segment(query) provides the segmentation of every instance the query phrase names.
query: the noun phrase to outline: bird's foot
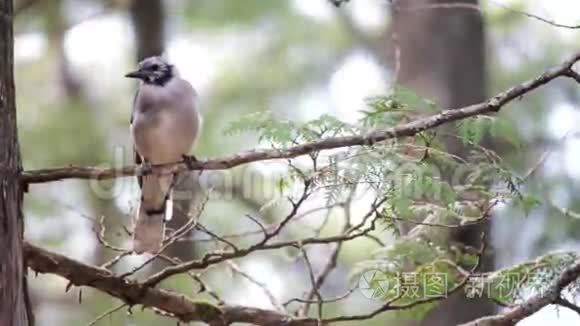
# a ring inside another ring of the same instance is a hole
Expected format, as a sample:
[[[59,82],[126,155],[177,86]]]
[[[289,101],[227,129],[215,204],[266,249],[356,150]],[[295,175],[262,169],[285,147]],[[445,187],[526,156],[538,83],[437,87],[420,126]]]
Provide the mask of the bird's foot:
[[[149,161],[145,160],[143,160],[140,165],[140,167],[144,175],[149,174],[152,172],[152,165]]]
[[[200,161],[193,155],[182,155],[183,162],[185,163],[189,170],[192,170],[195,164],[196,163]]]

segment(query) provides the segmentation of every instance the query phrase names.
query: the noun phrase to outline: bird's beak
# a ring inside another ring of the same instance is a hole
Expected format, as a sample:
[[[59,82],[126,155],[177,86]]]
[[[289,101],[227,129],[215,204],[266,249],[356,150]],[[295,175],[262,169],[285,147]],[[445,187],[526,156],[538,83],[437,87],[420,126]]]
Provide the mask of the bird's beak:
[[[147,77],[146,73],[142,71],[138,70],[137,71],[131,72],[126,74],[125,77],[127,78],[144,79]]]

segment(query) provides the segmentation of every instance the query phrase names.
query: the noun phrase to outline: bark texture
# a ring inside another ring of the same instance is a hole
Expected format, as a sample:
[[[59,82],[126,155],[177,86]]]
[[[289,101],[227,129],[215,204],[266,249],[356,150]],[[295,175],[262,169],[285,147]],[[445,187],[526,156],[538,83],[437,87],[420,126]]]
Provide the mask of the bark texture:
[[[22,242],[23,238],[22,201],[22,191],[19,180],[19,175],[22,170],[17,133],[14,81],[13,74],[13,7],[12,0],[1,0],[0,5],[0,249],[0,326],[24,326],[32,324],[32,315],[29,316],[28,301],[25,275],[26,269],[23,254]]]

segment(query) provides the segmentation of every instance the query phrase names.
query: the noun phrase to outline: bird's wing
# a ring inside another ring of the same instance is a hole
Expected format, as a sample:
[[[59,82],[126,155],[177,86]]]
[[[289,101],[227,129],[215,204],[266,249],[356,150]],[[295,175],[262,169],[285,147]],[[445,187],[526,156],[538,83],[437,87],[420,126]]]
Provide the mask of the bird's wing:
[[[147,175],[145,176],[138,176],[138,181],[141,191],[141,198],[134,227],[133,236],[133,252],[140,254],[146,252],[155,253],[160,249],[163,242],[164,236],[166,204],[169,199],[174,178],[173,175],[164,176],[154,175]],[[131,117],[131,123],[134,131],[139,105],[142,105],[141,95],[138,89],[133,102],[133,109]],[[134,158],[136,164],[140,164],[145,160],[138,152],[134,143]]]
[[[142,159],[140,155],[138,153],[135,148],[133,149],[134,153],[134,161],[136,165],[141,165],[142,163]],[[142,181],[142,176],[137,176],[138,183],[140,188],[142,188],[143,180]]]
[[[135,108],[137,99],[139,95],[139,88],[137,88],[137,89],[134,96],[132,104],[132,109],[130,119],[130,124],[132,124],[134,119]]]
[[[131,116],[130,117],[130,124],[132,125],[134,119],[135,107],[138,95],[139,95],[139,89],[137,89],[133,100]],[[137,166],[142,164],[142,159],[141,157],[134,146],[133,145],[134,158],[134,162]],[[137,176],[139,187],[142,188],[142,176]]]

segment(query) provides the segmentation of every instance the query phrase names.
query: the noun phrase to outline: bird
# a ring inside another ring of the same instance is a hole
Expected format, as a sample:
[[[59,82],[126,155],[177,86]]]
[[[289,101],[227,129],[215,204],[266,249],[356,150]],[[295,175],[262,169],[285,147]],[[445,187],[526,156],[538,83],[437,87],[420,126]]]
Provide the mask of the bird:
[[[138,65],[138,69],[124,76],[140,80],[134,99],[130,123],[130,129],[134,147],[136,164],[148,167],[152,165],[172,163],[183,161],[190,166],[196,159],[188,154],[198,137],[201,125],[201,117],[198,110],[198,94],[190,83],[179,76],[178,69],[160,56],[154,56],[143,59]],[[138,254],[149,253],[155,254],[160,250],[164,239],[165,224],[171,217],[171,209],[167,209],[171,200],[171,194],[177,175],[161,175],[150,174],[137,177],[141,195],[136,216],[133,234],[133,251]]]

